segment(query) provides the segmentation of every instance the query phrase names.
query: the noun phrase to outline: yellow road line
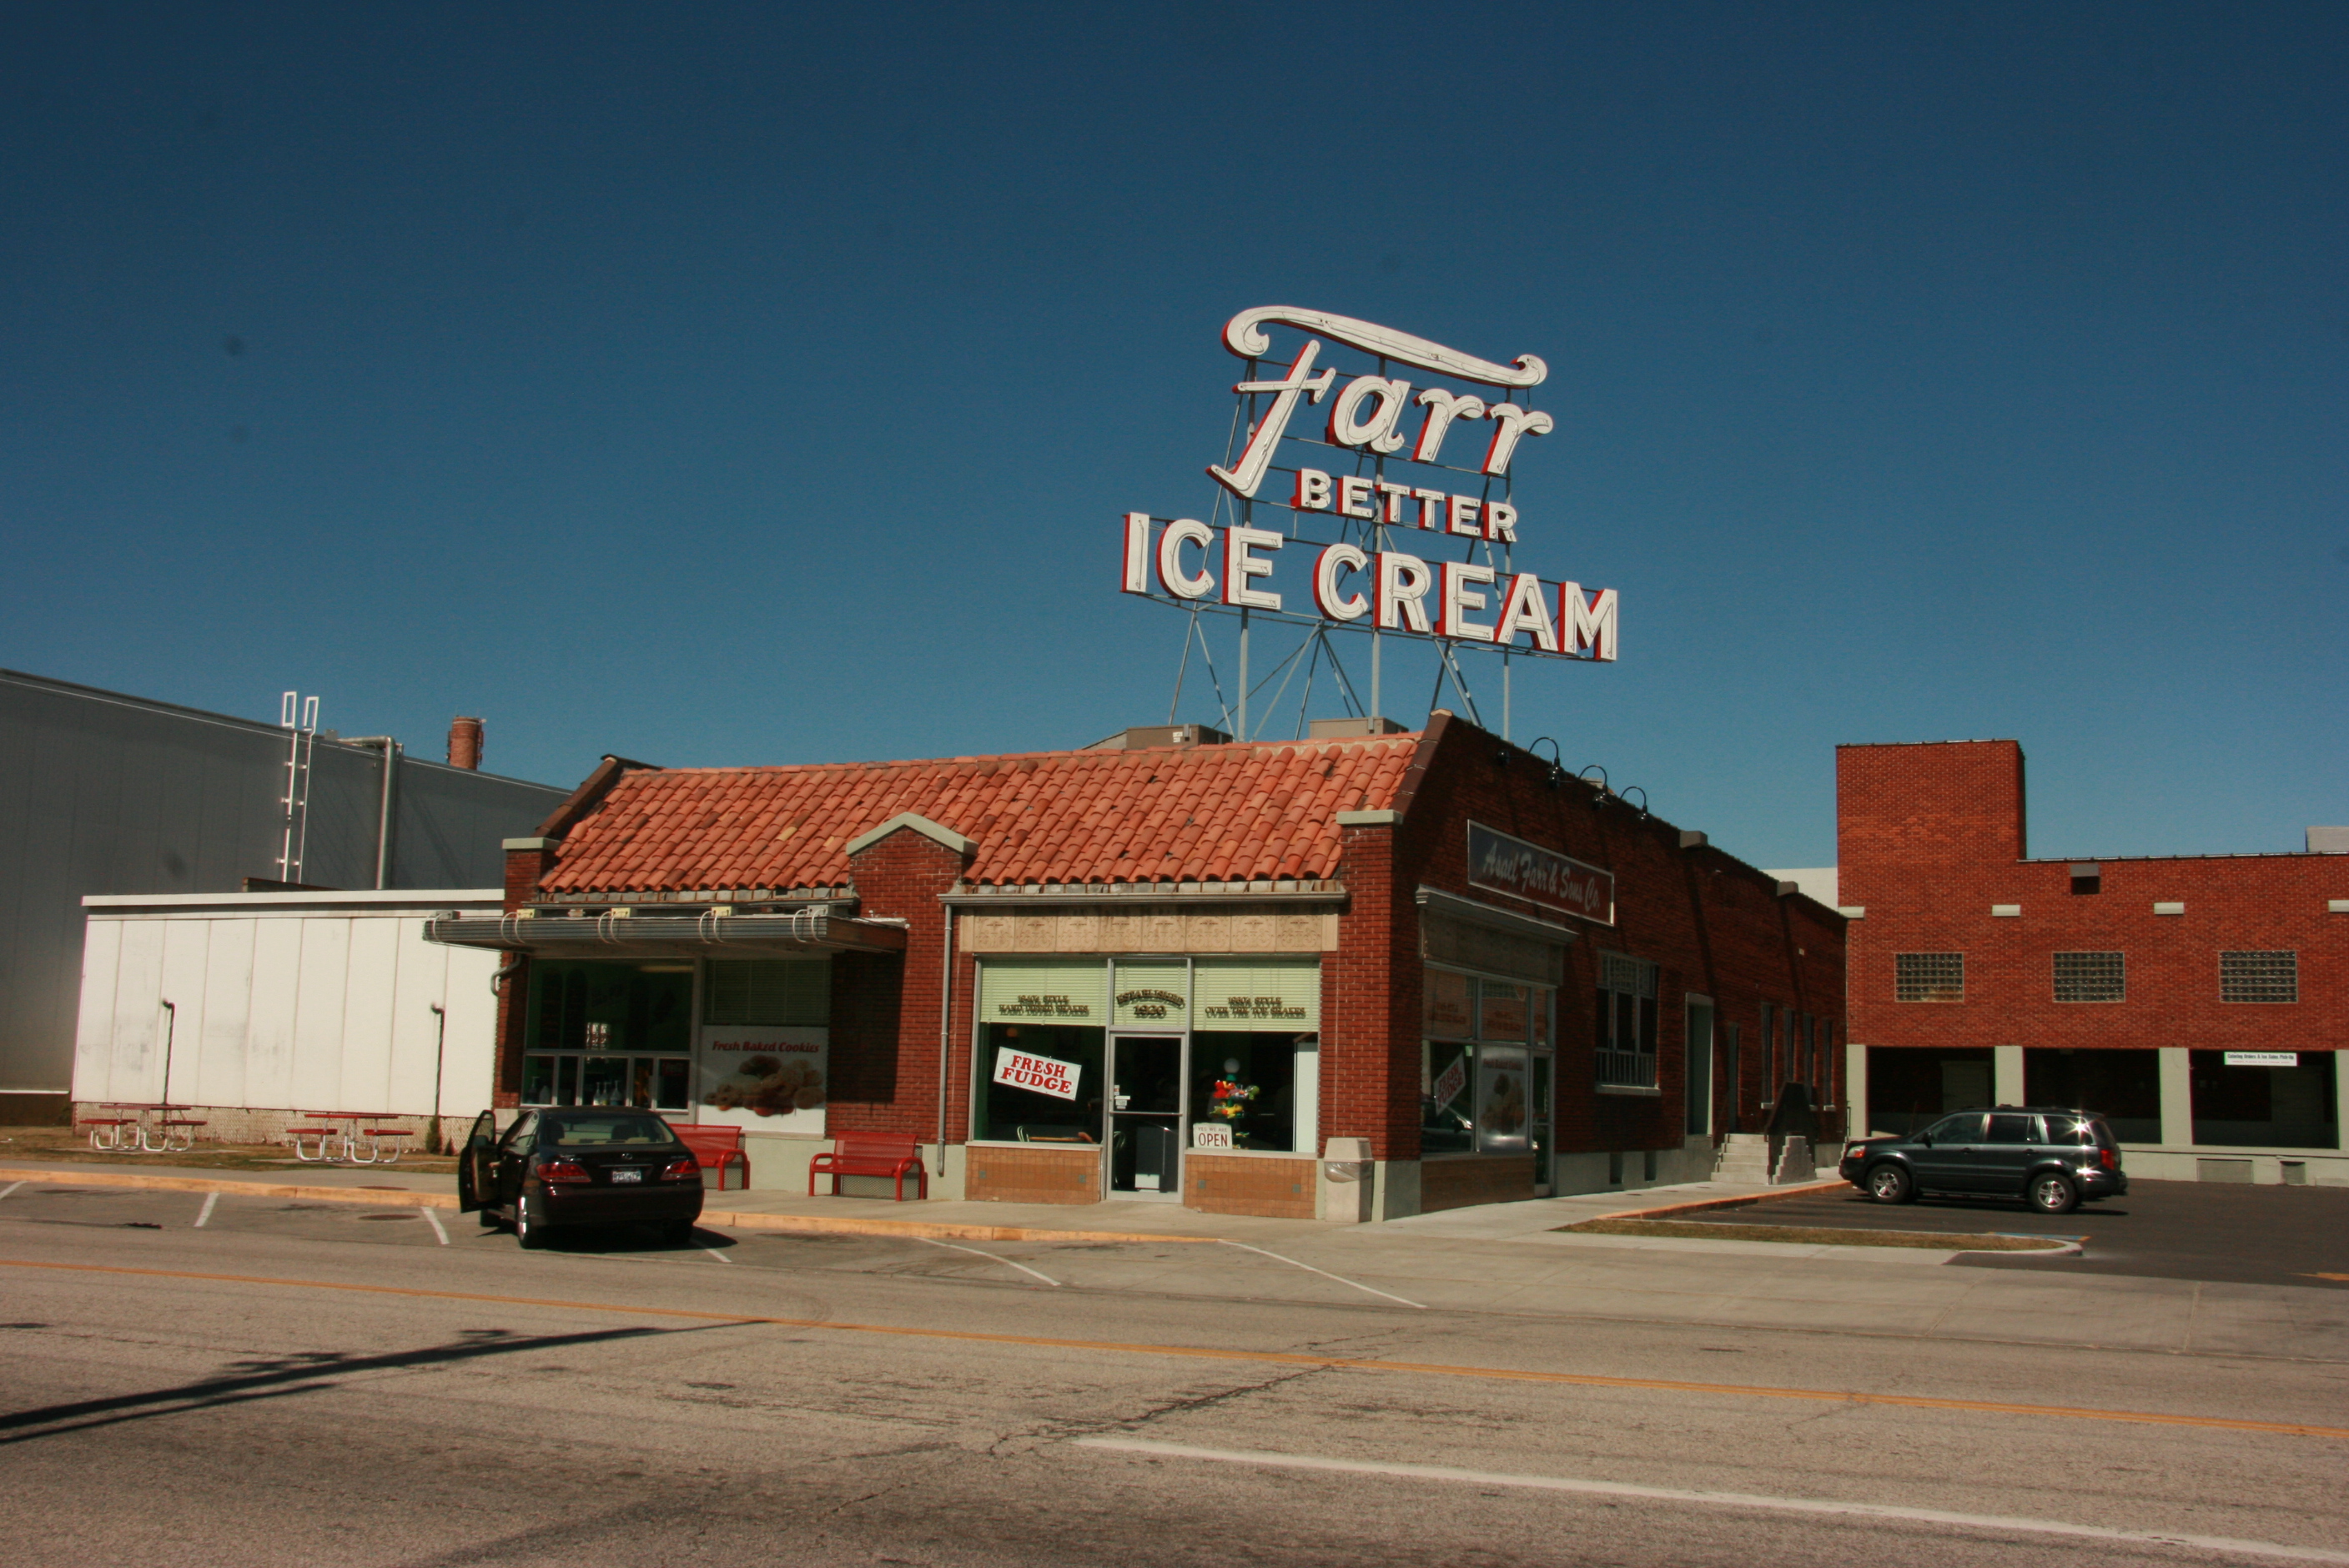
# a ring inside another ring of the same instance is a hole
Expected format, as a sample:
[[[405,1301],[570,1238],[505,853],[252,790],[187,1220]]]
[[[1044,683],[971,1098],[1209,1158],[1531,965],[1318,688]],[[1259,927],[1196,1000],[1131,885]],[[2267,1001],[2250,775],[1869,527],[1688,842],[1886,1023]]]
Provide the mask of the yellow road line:
[[[0,1266],[67,1272],[367,1294],[420,1299],[549,1308],[1015,1346],[1543,1384],[2095,1420],[2349,1440],[2349,1428],[2213,1417],[1911,1396],[1618,1377],[1320,1356],[1312,1354],[1106,1341],[944,1329],[439,1290],[386,1285],[108,1265],[0,1259]]]

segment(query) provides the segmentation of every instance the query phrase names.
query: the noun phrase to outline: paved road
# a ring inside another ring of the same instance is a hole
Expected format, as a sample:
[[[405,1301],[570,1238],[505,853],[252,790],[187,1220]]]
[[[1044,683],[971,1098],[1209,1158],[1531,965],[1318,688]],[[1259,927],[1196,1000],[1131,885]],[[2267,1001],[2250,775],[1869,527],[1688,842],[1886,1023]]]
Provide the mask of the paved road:
[[[25,1188],[0,1202],[0,1520],[19,1558],[353,1564],[990,1563],[2141,1563],[2284,1561],[2257,1551],[2130,1540],[2145,1532],[2264,1542],[2348,1563],[2349,1362],[1695,1324],[1596,1314],[1415,1309],[1277,1258],[1174,1243],[1155,1260],[1086,1244],[957,1249],[895,1239],[746,1235],[665,1250],[610,1241],[527,1255],[470,1221],[409,1209]]]
[[[2000,1233],[2086,1237],[2085,1255],[2062,1262],[2064,1271],[2241,1284],[2270,1284],[2349,1289],[2349,1189],[2137,1181],[2125,1198],[2089,1203],[2062,1217],[2037,1214],[2020,1200],[1931,1196],[1903,1205],[1879,1205],[1850,1189],[1692,1216],[1721,1222],[1965,1233]],[[2013,1256],[1973,1253],[1958,1261],[1969,1265],[2003,1268],[2048,1266]]]

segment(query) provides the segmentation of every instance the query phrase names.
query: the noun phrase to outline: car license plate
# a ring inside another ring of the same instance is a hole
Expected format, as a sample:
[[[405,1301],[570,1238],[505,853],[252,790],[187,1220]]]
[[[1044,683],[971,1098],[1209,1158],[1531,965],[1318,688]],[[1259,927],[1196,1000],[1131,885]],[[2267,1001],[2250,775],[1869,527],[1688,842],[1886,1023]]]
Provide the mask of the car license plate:
[[[643,1171],[636,1169],[616,1169],[611,1172],[613,1183],[641,1183]]]

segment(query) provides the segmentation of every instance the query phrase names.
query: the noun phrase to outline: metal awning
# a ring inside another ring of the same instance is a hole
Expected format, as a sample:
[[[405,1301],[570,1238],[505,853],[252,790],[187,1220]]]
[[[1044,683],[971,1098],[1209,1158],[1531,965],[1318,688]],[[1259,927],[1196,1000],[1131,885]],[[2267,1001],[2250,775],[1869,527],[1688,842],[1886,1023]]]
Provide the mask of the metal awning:
[[[907,929],[901,923],[841,916],[820,908],[778,914],[616,915],[608,913],[582,918],[506,915],[490,917],[452,913],[428,919],[423,932],[428,940],[446,944],[564,958],[616,958],[727,956],[852,952],[903,954],[907,943]]]

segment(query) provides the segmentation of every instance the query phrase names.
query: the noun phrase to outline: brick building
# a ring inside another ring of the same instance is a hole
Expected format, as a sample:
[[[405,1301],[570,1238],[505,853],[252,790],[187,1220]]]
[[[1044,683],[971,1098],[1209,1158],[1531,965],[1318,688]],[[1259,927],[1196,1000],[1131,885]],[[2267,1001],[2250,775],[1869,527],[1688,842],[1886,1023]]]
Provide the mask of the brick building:
[[[1837,748],[1838,900],[1850,923],[1851,1096],[1875,1130],[1902,1131],[1947,1109],[1993,1103],[2054,1103],[2099,1109],[2110,1117],[2137,1174],[2185,1179],[2349,1182],[2341,1140],[2349,1085],[2335,1065],[2349,1031],[2349,855],[2323,852],[2039,861],[2027,856],[2023,754],[2015,741],[1955,743],[1847,746]]]
[[[795,1186],[822,1140],[854,1130],[891,1132],[923,1143],[936,1196],[1075,1202],[1154,1195],[1216,1212],[1332,1216],[1359,1199],[1320,1160],[1332,1138],[1367,1140],[1374,1218],[1559,1191],[1643,1186],[1709,1174],[1723,1134],[1758,1131],[1791,1081],[1837,1126],[1845,921],[1832,910],[1547,760],[1440,711],[1416,734],[1348,720],[1308,742],[1226,744],[1189,730],[1133,731],[1084,751],[836,766],[662,769],[610,758],[533,838],[510,841],[505,916],[441,921],[436,939],[509,952],[496,1088],[499,1104],[634,1103],[744,1129],[757,1186]]]

